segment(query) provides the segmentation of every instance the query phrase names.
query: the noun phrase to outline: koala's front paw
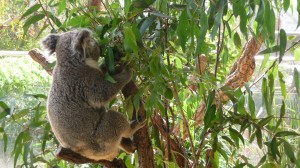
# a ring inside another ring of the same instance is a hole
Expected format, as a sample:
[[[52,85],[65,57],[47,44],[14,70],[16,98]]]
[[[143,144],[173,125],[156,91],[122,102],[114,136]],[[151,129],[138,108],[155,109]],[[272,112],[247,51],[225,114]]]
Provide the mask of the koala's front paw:
[[[147,121],[146,119],[140,122],[136,121],[137,120],[132,121],[130,125],[131,127],[131,129],[136,130],[136,131],[145,126]]]
[[[128,68],[124,68],[122,72],[119,74],[123,74],[121,75],[126,79],[128,79],[128,83],[132,78],[132,70]]]

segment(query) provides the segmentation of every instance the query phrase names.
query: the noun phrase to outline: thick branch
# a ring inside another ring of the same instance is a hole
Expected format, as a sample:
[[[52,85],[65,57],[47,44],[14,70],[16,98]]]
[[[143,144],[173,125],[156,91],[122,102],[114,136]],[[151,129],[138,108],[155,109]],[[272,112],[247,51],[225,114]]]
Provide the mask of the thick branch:
[[[66,161],[78,164],[91,163],[98,163],[104,165],[105,167],[112,168],[126,168],[126,167],[125,163],[121,160],[119,159],[115,159],[111,162],[106,160],[101,160],[97,161],[90,159],[86,158],[82,156],[77,153],[73,152],[72,150],[67,148],[59,147],[57,151],[56,156],[61,159],[66,160]]]

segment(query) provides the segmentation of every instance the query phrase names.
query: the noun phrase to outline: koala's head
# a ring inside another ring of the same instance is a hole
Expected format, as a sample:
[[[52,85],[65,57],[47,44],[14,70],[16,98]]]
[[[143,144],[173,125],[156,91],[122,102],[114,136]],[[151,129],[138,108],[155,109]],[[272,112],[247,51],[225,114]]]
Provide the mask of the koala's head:
[[[96,61],[99,59],[100,55],[100,49],[97,42],[96,41],[92,36],[92,34],[90,30],[86,29],[78,29],[80,30],[76,30],[59,34],[51,34],[47,36],[47,37],[43,39],[42,44],[46,49],[50,51],[50,54],[56,52],[57,60],[71,59],[75,57],[79,60],[83,61],[87,59],[91,59]]]

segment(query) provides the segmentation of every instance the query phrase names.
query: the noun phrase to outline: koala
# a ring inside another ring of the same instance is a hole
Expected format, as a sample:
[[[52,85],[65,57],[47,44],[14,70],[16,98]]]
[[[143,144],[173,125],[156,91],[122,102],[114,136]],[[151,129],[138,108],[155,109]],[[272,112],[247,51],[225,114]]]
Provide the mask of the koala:
[[[111,110],[106,110],[105,105],[131,80],[132,72],[125,68],[120,72],[112,76],[117,83],[112,83],[104,79],[105,74],[99,67],[97,62],[100,55],[100,49],[95,39],[93,39],[91,31],[87,29],[80,29],[58,34],[51,34],[42,40],[42,44],[51,54],[56,52],[57,61],[53,73],[53,79],[47,103],[47,115],[52,129],[61,146],[65,148],[69,148],[73,151],[87,158],[95,160],[107,160],[112,161],[118,154],[120,148],[128,153],[133,153],[136,147],[130,139],[134,133],[145,125],[145,120],[141,122],[135,121],[128,122],[126,118],[122,113]]]

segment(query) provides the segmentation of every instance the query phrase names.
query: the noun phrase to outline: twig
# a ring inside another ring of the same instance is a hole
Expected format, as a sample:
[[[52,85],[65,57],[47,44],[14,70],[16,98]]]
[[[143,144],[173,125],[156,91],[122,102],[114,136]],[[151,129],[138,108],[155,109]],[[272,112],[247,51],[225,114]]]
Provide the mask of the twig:
[[[173,89],[173,93],[175,100],[176,101],[179,108],[180,114],[182,115],[183,121],[183,126],[186,127],[188,134],[189,139],[191,147],[192,153],[194,159],[195,165],[196,163],[195,168],[197,168],[198,167],[196,154],[195,152],[195,148],[194,146],[192,137],[188,126],[189,126],[189,123],[185,116],[184,112],[182,107],[183,107],[178,95],[178,94],[175,83],[173,82],[175,81],[172,81]]]
[[[224,32],[222,34],[222,40],[221,37],[221,25],[220,23],[219,28],[218,40],[217,45],[217,55],[215,67],[215,70],[214,75],[216,79],[217,77],[217,72],[219,64],[221,51],[222,51],[222,47],[224,39]],[[224,29],[222,30],[224,31]]]
[[[204,143],[206,138],[210,133],[210,131],[206,131],[202,139],[201,140],[198,151],[197,150],[196,156],[198,160],[201,154]]]
[[[166,126],[166,137],[167,135],[166,140],[167,152],[166,157],[167,155],[167,161],[171,161],[171,155],[170,140],[170,130],[168,114],[168,105],[169,103],[166,99],[165,103],[165,107],[164,105],[165,110]]]
[[[252,87],[258,82],[266,75],[264,74],[267,74],[269,70],[270,70],[275,66],[278,61],[278,59],[276,59],[268,69],[256,80],[249,86],[251,88]]]
[[[288,51],[299,43],[300,43],[300,40],[299,40],[296,42],[287,49],[284,51],[287,52]]]
[[[102,3],[110,18],[112,21],[112,17],[109,11],[107,6],[106,5],[103,1],[104,0],[101,0],[101,4]],[[112,14],[114,15],[114,13]],[[115,17],[116,16],[114,16],[114,17]]]
[[[38,0],[41,5],[42,9],[45,14],[46,18],[47,18],[48,22],[52,28],[54,31],[55,29],[51,22],[49,18],[49,16],[47,12],[43,6],[41,2],[41,0]],[[46,2],[45,4],[47,4]]]

